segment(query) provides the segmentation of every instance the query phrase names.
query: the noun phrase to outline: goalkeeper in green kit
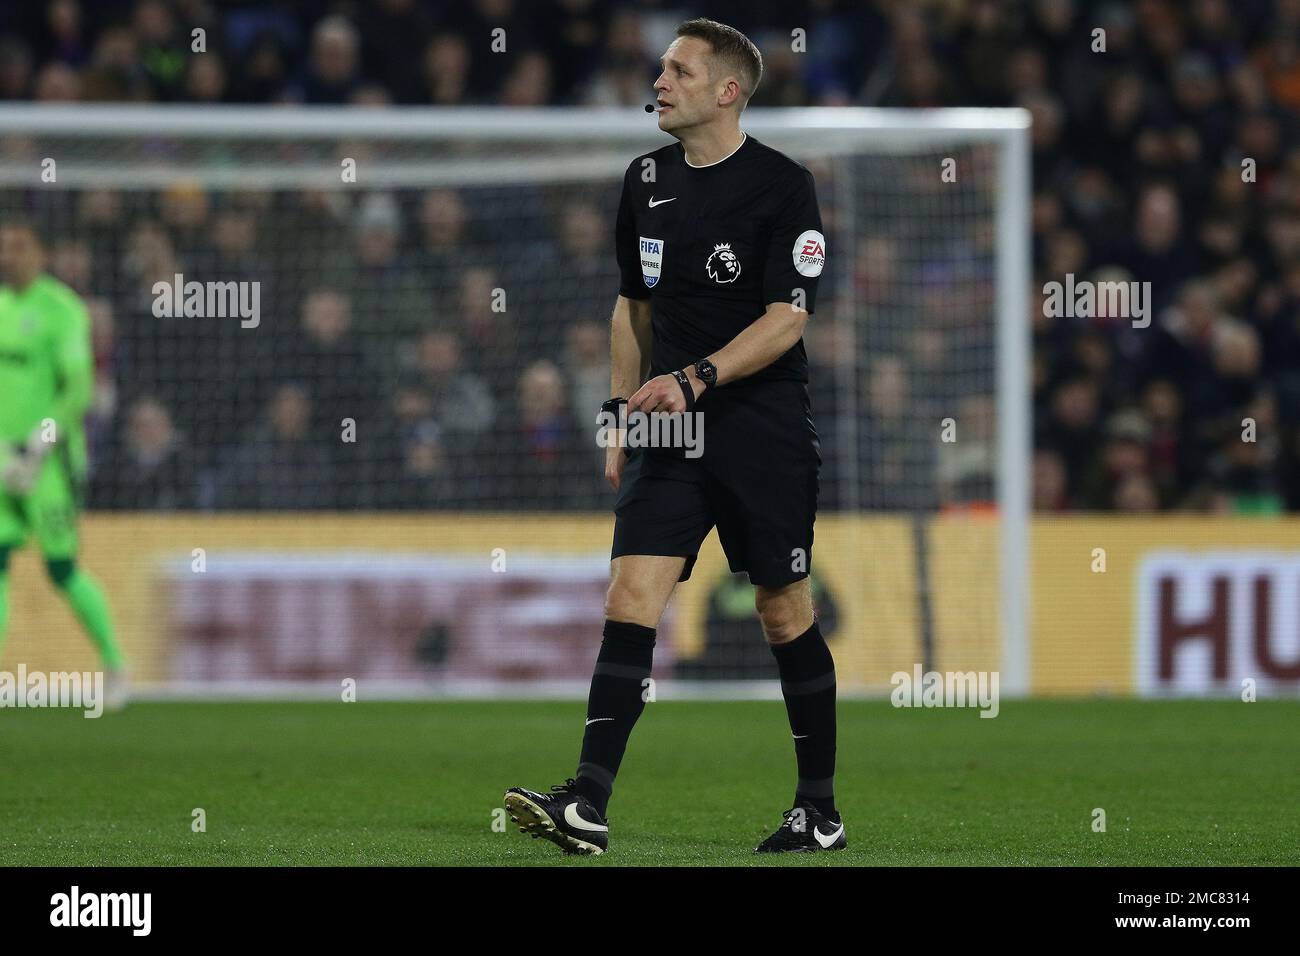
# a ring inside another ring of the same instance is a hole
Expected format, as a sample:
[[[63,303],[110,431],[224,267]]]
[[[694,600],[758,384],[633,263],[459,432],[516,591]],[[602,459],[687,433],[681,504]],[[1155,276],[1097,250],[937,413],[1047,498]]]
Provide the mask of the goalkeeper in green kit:
[[[107,675],[107,704],[120,707],[126,698],[124,660],[116,642],[108,605],[100,584],[77,565],[77,513],[86,460],[83,419],[93,393],[94,375],[88,314],[76,292],[44,272],[45,254],[40,239],[30,224],[0,221],[0,648],[4,637],[9,612],[9,567],[11,554],[33,536],[42,553],[51,582],[67,602],[100,653]]]

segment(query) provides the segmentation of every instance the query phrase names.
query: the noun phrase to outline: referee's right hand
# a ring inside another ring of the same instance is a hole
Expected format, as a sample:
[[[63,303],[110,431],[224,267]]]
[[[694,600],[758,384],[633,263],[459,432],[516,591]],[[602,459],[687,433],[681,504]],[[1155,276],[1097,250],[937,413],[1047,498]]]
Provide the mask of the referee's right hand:
[[[615,491],[620,489],[622,472],[627,461],[627,455],[624,446],[625,429],[614,429],[613,434],[614,441],[606,448],[605,477]]]

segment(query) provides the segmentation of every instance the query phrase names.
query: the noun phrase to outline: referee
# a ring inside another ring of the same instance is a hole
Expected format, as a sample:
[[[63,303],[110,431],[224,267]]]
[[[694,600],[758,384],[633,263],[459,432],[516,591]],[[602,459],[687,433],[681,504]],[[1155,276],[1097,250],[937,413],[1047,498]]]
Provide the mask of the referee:
[[[512,787],[504,804],[522,831],[551,840],[569,852],[600,853],[608,847],[607,805],[629,736],[644,707],[643,682],[650,676],[656,627],[677,582],[688,580],[702,541],[715,525],[732,571],[746,571],[756,588],[756,607],[779,669],[799,770],[792,809],[758,852],[830,850],[847,845],[833,794],[836,725],[834,662],[813,615],[809,576],[821,458],[807,391],[808,371],[802,336],[825,260],[825,244],[812,176],[807,169],[739,130],[740,116],[762,77],[759,49],[738,30],[705,18],[680,24],[656,82],[659,127],[679,141],[634,160],[625,173],[615,235],[621,285],[612,320],[612,395],[601,411],[692,413],[703,423],[703,455],[678,449],[609,447],[605,475],[618,492],[604,635],[590,688],[583,745],[575,778],[545,794]]]

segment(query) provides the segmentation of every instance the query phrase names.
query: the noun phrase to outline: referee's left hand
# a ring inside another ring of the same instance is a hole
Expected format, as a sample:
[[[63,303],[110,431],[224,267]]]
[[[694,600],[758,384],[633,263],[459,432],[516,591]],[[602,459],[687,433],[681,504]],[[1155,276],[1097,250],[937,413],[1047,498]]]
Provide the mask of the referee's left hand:
[[[650,379],[628,399],[628,412],[640,411],[648,413],[659,412],[682,412],[686,410],[686,400],[681,386],[672,374],[664,374]],[[689,370],[688,373],[697,400],[704,386]]]

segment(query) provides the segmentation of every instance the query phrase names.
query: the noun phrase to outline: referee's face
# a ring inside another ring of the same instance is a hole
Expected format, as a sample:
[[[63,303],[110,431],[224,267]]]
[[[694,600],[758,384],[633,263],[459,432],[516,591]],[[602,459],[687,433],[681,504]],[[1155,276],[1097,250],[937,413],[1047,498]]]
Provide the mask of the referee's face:
[[[661,59],[662,71],[654,85],[659,105],[669,107],[658,112],[658,124],[661,129],[674,135],[683,130],[709,122],[723,111],[718,104],[718,85],[710,77],[708,66],[712,48],[706,41],[693,37],[677,37]]]

